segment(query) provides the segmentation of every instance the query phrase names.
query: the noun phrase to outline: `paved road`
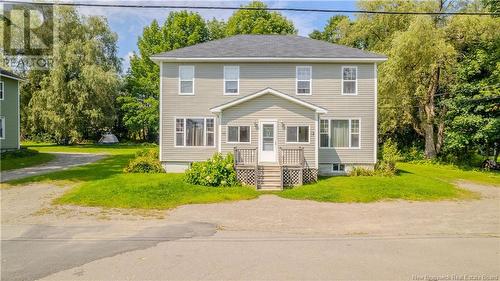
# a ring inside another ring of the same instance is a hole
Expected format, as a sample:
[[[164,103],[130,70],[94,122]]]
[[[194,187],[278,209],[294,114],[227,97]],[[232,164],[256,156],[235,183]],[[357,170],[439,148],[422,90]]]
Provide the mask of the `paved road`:
[[[462,187],[481,193],[482,200],[423,202],[392,201],[363,204],[338,204],[299,200],[288,200],[273,196],[263,196],[258,199],[214,204],[186,205],[170,211],[104,210],[97,208],[52,205],[50,201],[69,189],[45,183],[1,189],[1,236],[2,280],[112,280],[177,279],[181,280],[234,279],[301,280],[305,279],[406,280],[429,280],[436,276],[452,276],[456,280],[494,280],[500,273],[500,188],[462,183]],[[463,275],[482,277],[464,279]]]
[[[126,252],[152,247],[160,242],[194,237],[211,235],[215,233],[215,226],[204,223],[186,223],[153,227],[127,226],[117,227],[112,224],[69,226],[30,225],[20,226],[2,225],[2,239],[1,252],[2,256],[1,271],[2,280],[35,280],[60,271],[82,265],[92,261]]]
[[[59,153],[55,153],[57,158],[47,163],[41,165],[19,169],[6,171],[2,171],[0,174],[1,182],[4,182],[16,179],[37,175],[43,174],[66,169],[76,166],[83,165],[96,161],[104,157],[104,155],[92,154],[81,154]]]
[[[443,237],[333,237],[287,236],[262,233],[227,232],[222,231],[213,237],[186,239],[161,243],[154,247],[121,254],[96,261],[46,277],[41,280],[431,280],[421,278],[437,276],[487,276],[498,279],[500,272],[500,238],[464,237],[455,236]],[[462,280],[489,280],[484,278]]]

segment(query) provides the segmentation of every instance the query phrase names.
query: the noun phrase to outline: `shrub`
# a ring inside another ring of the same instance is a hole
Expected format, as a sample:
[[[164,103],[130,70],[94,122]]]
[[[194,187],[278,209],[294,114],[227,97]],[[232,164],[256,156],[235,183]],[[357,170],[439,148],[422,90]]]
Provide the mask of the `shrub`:
[[[186,172],[185,177],[186,182],[197,185],[210,186],[233,186],[238,185],[236,174],[233,165],[233,155],[229,153],[225,156],[220,153],[216,153],[209,160],[201,162],[193,162],[190,167]]]
[[[164,171],[159,160],[159,153],[157,149],[145,149],[136,153],[135,158],[131,160],[123,170],[126,173],[163,173]]]
[[[396,167],[396,162],[402,160],[401,155],[397,147],[396,143],[389,139],[384,144],[382,150],[382,159],[377,163],[376,168],[377,174],[387,176],[391,176],[395,175],[397,170]]]
[[[423,151],[414,146],[413,146],[408,149],[408,150],[404,152],[402,156],[403,160],[407,162],[420,161],[425,159],[425,156]]]
[[[355,167],[351,169],[348,174],[350,176],[372,176],[376,173],[373,170],[360,167]]]

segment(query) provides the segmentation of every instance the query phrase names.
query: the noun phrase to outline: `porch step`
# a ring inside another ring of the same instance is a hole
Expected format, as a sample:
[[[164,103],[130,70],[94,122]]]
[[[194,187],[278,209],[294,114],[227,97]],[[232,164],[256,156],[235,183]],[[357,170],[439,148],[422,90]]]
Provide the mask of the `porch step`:
[[[265,165],[267,166],[261,166],[260,169],[259,177],[258,182],[259,182],[258,189],[261,190],[281,190],[281,168],[282,167],[273,165],[274,166],[269,166]]]

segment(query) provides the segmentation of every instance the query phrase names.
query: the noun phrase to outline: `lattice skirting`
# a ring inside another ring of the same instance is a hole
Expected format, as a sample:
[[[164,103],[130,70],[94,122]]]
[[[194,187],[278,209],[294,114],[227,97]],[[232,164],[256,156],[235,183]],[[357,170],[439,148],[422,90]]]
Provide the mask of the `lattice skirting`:
[[[306,168],[305,167],[303,174],[303,182],[304,184],[308,183],[312,183],[317,181],[318,177],[318,169]]]
[[[239,182],[244,183],[242,184],[252,185],[256,186],[256,180],[255,169],[253,168],[237,168],[236,171],[237,178]]]
[[[285,168],[287,167],[283,168],[283,186],[286,187],[291,187],[300,185],[308,183],[316,182],[317,180],[318,173],[318,169],[314,169],[306,168],[302,170],[302,183],[300,180],[300,169],[294,168]]]

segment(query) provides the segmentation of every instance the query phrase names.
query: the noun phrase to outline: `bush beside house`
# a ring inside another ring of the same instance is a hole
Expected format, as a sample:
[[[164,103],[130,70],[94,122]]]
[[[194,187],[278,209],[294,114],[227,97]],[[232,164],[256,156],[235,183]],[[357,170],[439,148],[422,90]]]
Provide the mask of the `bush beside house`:
[[[193,162],[188,170],[186,171],[185,176],[186,182],[197,185],[210,186],[234,186],[239,184],[237,178],[233,165],[233,155],[229,153],[225,156],[220,153],[216,153],[209,160],[201,162]]]

